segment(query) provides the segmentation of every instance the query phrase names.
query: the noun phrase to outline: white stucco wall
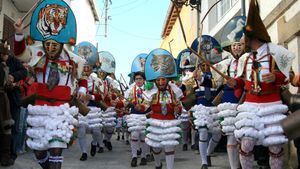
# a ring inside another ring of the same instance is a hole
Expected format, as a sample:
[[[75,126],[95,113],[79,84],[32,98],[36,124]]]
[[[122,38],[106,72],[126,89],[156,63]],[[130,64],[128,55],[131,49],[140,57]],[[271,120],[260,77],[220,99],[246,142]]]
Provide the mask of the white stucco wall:
[[[299,67],[300,60],[299,55],[300,57],[300,47],[299,49],[300,43],[300,37],[298,36],[296,37],[287,44],[288,49],[293,52],[296,56],[296,57],[293,64],[293,70],[297,72],[300,72],[300,65]]]
[[[263,1],[261,0],[261,5],[260,3],[261,11],[261,16],[265,18],[266,16],[266,15],[270,14],[271,10],[272,10],[277,6],[273,5],[276,4],[280,3],[281,0],[274,0],[274,4],[269,2],[270,1]],[[292,18],[299,12],[300,6],[300,1],[297,1],[280,16],[285,16],[285,21],[287,22]],[[282,28],[278,28],[277,21],[282,17],[280,17],[268,27],[267,30],[271,37],[271,41],[274,43],[279,43],[278,34],[279,29],[284,29]],[[273,6],[272,7],[272,8],[269,7]],[[265,6],[268,5],[270,6]],[[300,43],[299,46],[300,48]],[[300,63],[299,61],[298,63]]]
[[[277,24],[272,24],[267,30],[271,38],[271,41],[274,43],[278,43],[278,35],[277,31],[278,33]]]
[[[77,23],[77,43],[84,41],[88,41],[96,45],[96,24],[92,10],[88,1],[89,0],[72,0],[70,5],[75,15]]]
[[[300,8],[300,2],[299,0],[297,1],[286,11],[284,15],[285,15],[285,17],[286,21],[288,21],[298,13]]]
[[[260,15],[262,19],[265,19],[267,16],[282,0],[259,0],[260,11]]]
[[[296,56],[295,60],[294,61],[292,66],[294,71],[296,72],[294,73],[299,73],[300,71],[299,62],[300,64],[300,57],[299,59],[300,53],[300,37],[298,36],[296,37],[290,41],[287,45],[288,49],[293,52]],[[292,93],[296,93],[298,89],[290,85],[290,89]]]

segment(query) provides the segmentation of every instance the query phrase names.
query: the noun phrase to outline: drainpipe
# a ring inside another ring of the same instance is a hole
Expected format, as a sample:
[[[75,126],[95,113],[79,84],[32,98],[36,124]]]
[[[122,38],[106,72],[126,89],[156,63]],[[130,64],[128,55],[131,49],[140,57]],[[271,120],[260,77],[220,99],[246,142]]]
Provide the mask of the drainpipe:
[[[245,0],[241,0],[241,14],[242,16],[246,16],[245,4]]]
[[[199,0],[197,4],[197,11],[196,9],[197,13],[197,34],[196,38],[200,37],[199,38],[199,43],[197,49],[198,47],[198,52],[200,55],[200,46],[202,31],[203,27],[202,27],[203,25],[201,23],[201,16],[200,18],[201,10],[201,2],[203,1]],[[195,66],[198,67],[198,59],[197,57],[197,61]]]
[[[200,21],[201,17],[200,19],[200,13],[201,7],[200,3],[197,3],[197,11],[196,9],[197,15],[197,36],[196,36],[197,38],[200,34]]]

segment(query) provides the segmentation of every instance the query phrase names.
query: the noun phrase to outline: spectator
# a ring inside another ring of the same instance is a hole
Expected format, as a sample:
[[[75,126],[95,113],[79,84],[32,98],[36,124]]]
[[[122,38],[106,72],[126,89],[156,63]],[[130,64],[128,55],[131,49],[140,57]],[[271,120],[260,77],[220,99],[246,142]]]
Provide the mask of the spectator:
[[[7,46],[2,43],[0,43],[0,54],[1,56],[0,61],[1,59],[0,66],[0,146],[0,154],[1,166],[8,166],[13,165],[13,160],[10,159],[10,154],[11,134],[11,126],[13,125],[13,121],[11,118],[9,102],[6,91],[5,90],[5,86],[9,84],[7,82],[9,68],[7,66],[5,62],[2,61],[7,60],[8,54],[7,56],[8,52]]]
[[[293,76],[290,81],[291,81],[291,83],[294,87],[298,87],[298,93],[300,93],[300,74],[297,74]],[[299,166],[300,162],[300,138],[298,138],[294,140],[294,144],[297,149],[298,165],[298,169],[300,169],[300,164]]]
[[[16,150],[18,154],[21,154],[25,152],[25,139],[26,135],[27,123],[26,121],[28,116],[28,112],[27,107],[29,105],[23,105],[23,103],[20,109],[20,118],[18,127],[18,131],[20,131],[19,136],[19,138],[21,139],[17,140],[17,145]],[[34,94],[34,87],[33,82],[34,84],[35,79],[32,74],[32,73],[28,73],[28,76],[20,82],[20,86],[21,96],[23,98],[28,96],[32,94]],[[30,70],[27,63],[23,63],[23,66],[30,72]]]
[[[9,86],[7,89],[10,92],[7,92],[8,100],[9,98],[11,116],[15,123],[13,124],[11,132],[12,136],[11,149],[11,159],[14,161],[17,157],[16,150],[17,140],[19,140],[20,135],[17,134],[20,132],[18,128],[20,115],[21,95],[20,90],[17,84],[20,80],[25,78],[27,75],[27,71],[18,59],[11,55],[7,52],[1,54],[1,58],[2,62],[6,63],[9,69],[9,71],[7,79]]]

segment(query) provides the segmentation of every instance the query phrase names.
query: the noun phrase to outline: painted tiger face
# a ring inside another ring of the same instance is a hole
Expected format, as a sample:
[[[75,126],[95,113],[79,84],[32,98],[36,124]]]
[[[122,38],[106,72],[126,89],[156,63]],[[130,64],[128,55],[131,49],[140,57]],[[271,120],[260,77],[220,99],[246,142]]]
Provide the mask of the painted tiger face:
[[[175,71],[175,66],[174,66],[172,58],[165,55],[154,55],[152,59],[151,66],[154,70],[159,72],[163,75],[170,75],[174,73]]]
[[[63,28],[65,27],[67,22],[68,8],[63,7],[56,4],[50,4],[40,10],[38,19],[37,27],[40,32],[44,37],[48,37],[52,35],[58,35]]]

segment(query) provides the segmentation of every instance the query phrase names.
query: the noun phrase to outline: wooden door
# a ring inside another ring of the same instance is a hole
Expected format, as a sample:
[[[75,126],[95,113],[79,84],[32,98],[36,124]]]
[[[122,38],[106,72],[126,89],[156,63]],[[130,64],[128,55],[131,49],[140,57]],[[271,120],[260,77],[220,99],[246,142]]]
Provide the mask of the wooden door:
[[[4,14],[3,30],[3,36],[2,36],[4,40],[8,40],[7,41],[10,46],[10,51],[13,51],[14,45],[14,36],[15,32],[14,25],[14,21],[7,16],[5,15]]]

